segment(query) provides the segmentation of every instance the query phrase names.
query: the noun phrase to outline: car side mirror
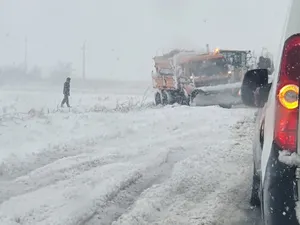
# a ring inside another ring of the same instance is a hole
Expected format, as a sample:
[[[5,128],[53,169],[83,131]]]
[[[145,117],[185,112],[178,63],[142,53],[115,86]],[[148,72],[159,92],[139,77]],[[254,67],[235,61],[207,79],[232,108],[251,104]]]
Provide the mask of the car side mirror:
[[[266,69],[254,69],[246,72],[243,79],[241,90],[241,97],[244,104],[251,107],[262,108],[267,101],[269,93],[271,86],[272,85],[268,83],[268,70]]]

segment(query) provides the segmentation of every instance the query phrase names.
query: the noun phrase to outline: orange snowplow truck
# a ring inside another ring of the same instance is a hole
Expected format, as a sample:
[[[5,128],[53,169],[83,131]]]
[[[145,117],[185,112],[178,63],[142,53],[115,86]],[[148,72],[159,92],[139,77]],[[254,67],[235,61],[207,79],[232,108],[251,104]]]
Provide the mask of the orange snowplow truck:
[[[155,70],[152,74],[153,87],[156,89],[155,96],[155,103],[164,105],[177,103],[187,105],[194,104],[196,96],[200,96],[198,103],[195,105],[222,105],[226,104],[232,105],[241,102],[239,95],[239,92],[243,75],[247,69],[247,51],[217,50],[211,53],[206,53],[193,51],[177,50],[173,50],[167,54],[160,56],[153,57]]]

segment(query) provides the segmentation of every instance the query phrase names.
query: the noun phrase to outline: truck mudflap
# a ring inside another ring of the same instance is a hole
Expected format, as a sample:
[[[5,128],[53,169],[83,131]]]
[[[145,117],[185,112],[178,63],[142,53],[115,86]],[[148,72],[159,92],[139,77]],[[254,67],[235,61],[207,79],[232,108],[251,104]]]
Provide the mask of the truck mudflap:
[[[227,107],[229,108],[234,105],[237,105],[242,104],[242,100],[240,96],[240,93],[241,83],[231,83],[233,84],[228,84],[213,86],[209,86],[197,88],[194,89],[190,96],[191,100],[191,105],[198,106],[206,106],[219,105],[223,107]]]

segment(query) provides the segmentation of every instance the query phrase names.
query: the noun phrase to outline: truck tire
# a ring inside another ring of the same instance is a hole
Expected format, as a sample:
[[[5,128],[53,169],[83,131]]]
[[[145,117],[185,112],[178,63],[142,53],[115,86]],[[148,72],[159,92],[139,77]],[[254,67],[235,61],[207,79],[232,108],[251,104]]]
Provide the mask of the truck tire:
[[[166,91],[162,91],[161,94],[161,101],[162,105],[167,105],[168,103],[168,97],[166,93],[164,92]]]
[[[174,103],[176,102],[177,103],[181,105],[185,105],[189,106],[190,104],[189,105],[190,101],[190,97],[185,90],[181,90],[177,92],[176,95],[176,99]]]
[[[182,102],[181,105],[191,106],[190,105],[190,97],[188,96],[189,97],[183,96]]]
[[[156,92],[155,95],[155,105],[159,105],[162,104],[162,100],[161,95],[159,92]]]
[[[190,104],[189,105],[190,101],[190,98],[185,96],[184,94],[180,94],[176,102],[181,105],[185,105],[189,106]]]
[[[175,103],[174,98],[171,91],[162,91],[162,96],[161,94],[162,98],[162,104],[165,105],[171,105]]]

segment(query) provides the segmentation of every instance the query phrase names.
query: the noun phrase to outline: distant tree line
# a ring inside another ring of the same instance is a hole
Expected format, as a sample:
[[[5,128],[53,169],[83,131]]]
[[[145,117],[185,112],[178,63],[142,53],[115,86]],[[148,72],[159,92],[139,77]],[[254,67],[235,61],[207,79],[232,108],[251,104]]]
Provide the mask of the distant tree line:
[[[47,74],[48,75],[43,74],[43,72],[42,68],[38,66],[34,66],[30,68],[26,69],[26,68],[23,64],[17,65],[8,65],[0,67],[0,85],[4,85],[7,84],[11,85],[16,84],[22,84],[30,82],[46,80],[56,83],[56,82],[60,82],[64,81],[67,77],[71,77],[74,70],[73,71],[72,63],[66,62],[59,62],[54,66],[53,66]]]

